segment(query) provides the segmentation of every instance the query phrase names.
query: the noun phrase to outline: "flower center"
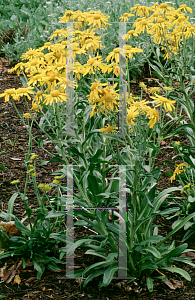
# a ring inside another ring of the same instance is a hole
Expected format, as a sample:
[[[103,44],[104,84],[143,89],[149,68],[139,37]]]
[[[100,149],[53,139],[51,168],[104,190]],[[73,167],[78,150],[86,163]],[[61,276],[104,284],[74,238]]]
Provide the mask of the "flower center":
[[[38,91],[37,94],[37,96],[41,96],[42,95],[42,91]]]
[[[56,97],[60,95],[60,94],[59,90],[54,90],[56,91],[53,91],[49,94],[53,97]]]

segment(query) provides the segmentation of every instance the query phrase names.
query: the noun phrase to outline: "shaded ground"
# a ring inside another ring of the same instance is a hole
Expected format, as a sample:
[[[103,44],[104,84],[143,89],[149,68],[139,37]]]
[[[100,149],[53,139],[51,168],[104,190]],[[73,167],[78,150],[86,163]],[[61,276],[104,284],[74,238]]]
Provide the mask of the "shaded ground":
[[[80,289],[79,283],[75,280],[65,278],[66,269],[56,272],[47,269],[40,280],[36,280],[36,272],[29,260],[27,267],[23,270],[19,259],[7,259],[7,269],[14,266],[18,266],[17,273],[21,279],[21,283],[17,284],[12,280],[9,282],[6,280],[0,284],[0,294],[5,295],[7,299],[72,299],[103,299],[107,300],[112,299],[185,299],[195,299],[195,271],[191,266],[179,265],[184,269],[190,273],[192,279],[191,282],[184,280],[181,276],[169,273],[167,276],[178,288],[174,290],[170,289],[166,284],[156,280],[154,283],[154,290],[151,294],[147,290],[145,283],[136,282],[132,283],[125,281],[113,279],[109,286],[100,290],[98,287],[98,281],[94,280],[84,289]],[[15,189],[10,183],[12,180],[19,179],[20,183],[19,187],[22,192],[24,186],[26,169],[23,163],[28,144],[28,134],[21,121],[19,120],[11,102],[4,103],[4,99],[0,97],[0,152],[4,150],[6,151],[0,158],[0,164],[3,163],[6,168],[5,172],[0,170],[0,211],[6,211],[8,202]],[[176,153],[171,149],[164,148],[171,145],[173,138],[162,142],[162,153],[157,154],[156,166],[161,166],[162,173],[159,183],[159,189],[163,189],[171,186],[169,178],[165,174],[169,165],[173,170],[174,166],[164,163],[165,160],[171,160]],[[0,93],[2,93],[5,89],[22,86],[17,75],[9,75],[7,61],[2,59],[0,62]],[[59,168],[58,163],[53,162],[45,166],[40,166],[37,164],[38,183],[51,182],[51,173]],[[75,254],[75,266],[79,267],[88,266],[95,261],[91,256],[84,255],[84,250],[77,250]],[[154,223],[161,225],[161,235],[166,236],[171,230],[172,220],[167,220],[162,217],[158,217]],[[24,204],[18,197],[15,202],[14,210],[14,214],[18,217],[24,216]],[[36,144],[33,144],[33,152],[38,154],[37,162],[41,160],[49,160],[51,157],[40,149]],[[38,207],[34,197],[33,187],[29,185],[28,195],[31,208]],[[185,232],[181,230],[171,238],[179,244]],[[75,231],[75,237],[81,237],[90,233],[78,227]],[[17,107],[21,114],[27,112],[23,101],[18,101]],[[136,82],[130,86],[134,94],[139,93],[140,89]],[[188,242],[190,248],[195,249],[194,236],[192,236]],[[185,138],[181,136],[174,139],[185,144],[189,143]],[[54,148],[53,144],[48,144],[46,148],[52,152]],[[40,133],[34,125],[33,132],[38,136]],[[0,262],[0,269],[4,266],[5,261]],[[13,144],[17,138],[17,141]]]

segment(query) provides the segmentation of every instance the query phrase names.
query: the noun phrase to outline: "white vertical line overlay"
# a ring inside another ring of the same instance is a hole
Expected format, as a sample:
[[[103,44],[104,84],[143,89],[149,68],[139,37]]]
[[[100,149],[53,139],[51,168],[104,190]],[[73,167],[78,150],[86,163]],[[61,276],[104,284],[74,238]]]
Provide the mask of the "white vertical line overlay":
[[[120,177],[119,184],[119,256],[118,263],[119,268],[118,273],[118,279],[123,279],[127,278],[127,255],[126,234],[126,212],[127,208],[126,199],[126,166],[124,165],[119,165],[119,179]]]
[[[127,136],[126,127],[126,96],[127,92],[126,73],[126,40],[127,39],[123,40],[122,36],[126,34],[126,23],[124,22],[119,22],[119,71],[120,71],[119,78],[119,134],[123,136]]]
[[[67,215],[66,226],[67,230],[66,243],[66,253],[69,249],[74,243],[74,232],[73,213],[73,187],[74,183],[73,178],[73,165],[68,165],[66,166],[67,168]],[[74,278],[74,252],[72,255],[68,256],[66,255],[66,276],[70,278]],[[69,270],[70,271],[73,271],[73,273],[72,275],[68,275]]]
[[[66,104],[66,135],[69,136],[75,136],[74,125],[74,103],[73,90],[74,90],[72,86],[73,84],[73,66],[74,62],[73,53],[73,22],[67,22],[67,50],[66,69],[66,76],[67,84],[66,89],[68,98]]]

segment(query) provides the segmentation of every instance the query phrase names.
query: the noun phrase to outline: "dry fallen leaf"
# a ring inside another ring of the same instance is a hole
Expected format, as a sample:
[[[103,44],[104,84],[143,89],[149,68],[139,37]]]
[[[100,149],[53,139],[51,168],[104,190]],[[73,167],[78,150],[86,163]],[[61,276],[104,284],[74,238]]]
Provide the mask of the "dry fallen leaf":
[[[6,270],[7,264],[6,262],[4,266],[5,267],[0,268],[0,278],[3,277],[4,273],[4,270]]]
[[[195,259],[195,252],[187,251],[189,252],[186,252],[179,256],[182,257],[187,257],[193,259]]]
[[[173,280],[175,279],[171,279],[169,280],[164,282],[170,289],[175,290],[177,288],[182,288],[183,286],[183,281]]]
[[[17,283],[19,285],[21,282],[20,276],[18,275],[16,275],[14,279],[14,283]]]

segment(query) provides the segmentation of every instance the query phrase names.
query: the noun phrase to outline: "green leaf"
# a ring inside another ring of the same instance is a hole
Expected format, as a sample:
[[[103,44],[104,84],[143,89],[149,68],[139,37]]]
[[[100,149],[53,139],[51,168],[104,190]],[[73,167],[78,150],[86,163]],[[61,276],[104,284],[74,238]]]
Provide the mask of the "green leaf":
[[[161,254],[160,253],[155,247],[151,246],[146,246],[146,247],[141,249],[141,252],[143,250],[147,252],[151,253],[157,258],[161,258]]]
[[[52,270],[56,271],[60,271],[61,270],[55,263],[51,261],[52,262],[50,262],[46,265]]]
[[[146,279],[147,287],[150,293],[151,292],[153,291],[153,282],[151,277],[150,276],[146,276]]]
[[[156,246],[159,247],[171,236],[176,232],[182,228],[191,218],[195,217],[195,212],[189,215],[183,220],[181,220],[183,221],[179,223],[181,224],[178,224],[165,238]]]
[[[64,212],[59,212],[61,211],[57,212],[52,212],[48,214],[45,218],[54,218],[66,215],[66,214],[65,210]]]
[[[67,256],[69,256],[73,254],[76,249],[77,248],[83,244],[86,243],[90,243],[90,239],[88,238],[86,239],[82,239],[78,240],[74,243],[73,243],[72,247],[71,245],[67,251]]]
[[[16,216],[15,219],[15,224],[18,230],[19,230],[24,234],[30,237],[32,237],[32,235],[31,231],[18,220]]]
[[[102,287],[103,286],[107,287],[105,286],[108,286],[112,279],[114,275],[118,270],[118,261],[113,264],[113,265],[106,269],[106,272],[105,270],[103,278],[103,282],[100,286]]]
[[[2,164],[0,164],[0,170],[1,170],[5,171],[6,169],[6,167]]]
[[[195,265],[191,260],[190,258],[186,257],[178,257],[173,260],[181,262],[191,265],[193,267],[195,267]]]
[[[108,266],[112,263],[109,261],[110,262],[105,261],[101,262],[95,263],[91,265],[84,270],[83,275],[84,275],[89,271],[92,269],[94,269],[94,271],[97,269],[103,268]]]
[[[141,264],[140,268],[140,272],[141,272],[147,269],[148,270],[154,270],[158,268],[158,267],[155,263],[151,261],[152,262],[149,261],[144,262],[146,263]]]
[[[84,287],[94,278],[99,276],[103,274],[104,274],[105,270],[104,269],[102,270],[103,269],[99,270],[90,274],[85,280],[83,286]]]
[[[154,235],[146,239],[138,245],[144,245],[148,243],[152,243],[153,244],[154,243],[155,244],[159,242],[163,239],[163,237],[159,235]]]
[[[185,243],[177,247],[171,251],[161,259],[158,261],[158,265],[161,265],[168,260],[173,257],[180,255],[187,247],[187,243]]]
[[[189,274],[184,270],[180,268],[172,267],[164,267],[159,269],[162,269],[174,272],[179,274],[185,278],[186,280],[191,281],[191,278]]]
[[[51,161],[41,161],[40,160],[39,165],[46,165]]]
[[[90,249],[86,251],[85,254],[89,254],[101,257],[105,259],[106,259],[107,256],[101,253],[99,253],[92,249]]]

